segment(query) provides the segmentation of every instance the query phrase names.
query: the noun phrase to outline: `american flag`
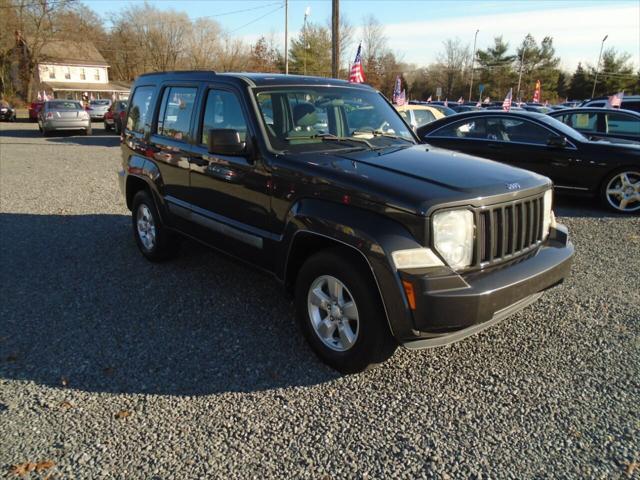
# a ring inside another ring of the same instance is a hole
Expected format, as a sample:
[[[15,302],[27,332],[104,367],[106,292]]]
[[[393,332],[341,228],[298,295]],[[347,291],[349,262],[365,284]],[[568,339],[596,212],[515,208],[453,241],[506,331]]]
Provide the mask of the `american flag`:
[[[463,97],[460,97],[457,103],[459,104],[457,105],[461,105],[465,102],[464,101]]]
[[[404,89],[403,89],[400,94],[396,96],[396,98],[395,103],[399,106],[401,106],[405,104],[406,102],[406,93]]]
[[[490,97],[486,97],[483,102],[485,104],[489,104],[491,100]]]
[[[429,103],[432,102],[432,96],[430,95],[426,101]]]
[[[448,99],[446,98],[444,102],[444,106],[447,107],[448,107]]]
[[[608,103],[611,108],[619,108],[621,107],[621,103],[624,95],[624,92],[620,92],[608,97]]]
[[[479,100],[476,104],[476,107],[481,107],[481,103]]]
[[[400,75],[397,75],[397,76],[392,94],[392,103],[397,104],[397,101],[401,94],[401,79]]]
[[[361,58],[361,44],[359,44],[354,62],[352,65],[350,73],[349,82],[354,83],[362,83],[365,81],[365,77],[362,65]]]
[[[511,106],[512,102],[512,89],[510,89],[508,93],[503,102],[502,107],[504,111],[510,111]]]

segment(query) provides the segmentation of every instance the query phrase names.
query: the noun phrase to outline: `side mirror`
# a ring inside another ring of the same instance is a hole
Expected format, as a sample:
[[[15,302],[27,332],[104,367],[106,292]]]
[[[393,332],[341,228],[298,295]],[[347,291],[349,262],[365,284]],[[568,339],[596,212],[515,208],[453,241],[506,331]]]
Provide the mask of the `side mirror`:
[[[208,152],[212,154],[231,155],[239,156],[246,154],[246,142],[241,141],[239,131],[232,129],[212,129],[208,131]]]
[[[562,136],[554,136],[556,135],[549,137],[547,141],[547,146],[557,148],[565,148],[567,145],[567,141],[566,137]]]

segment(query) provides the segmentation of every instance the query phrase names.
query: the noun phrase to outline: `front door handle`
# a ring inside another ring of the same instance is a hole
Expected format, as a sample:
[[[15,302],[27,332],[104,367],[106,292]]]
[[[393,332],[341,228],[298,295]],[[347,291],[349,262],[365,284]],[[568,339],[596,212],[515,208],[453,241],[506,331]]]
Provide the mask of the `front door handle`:
[[[550,162],[552,166],[561,167],[566,167],[570,165],[570,161],[566,159],[555,159]]]
[[[209,164],[204,173],[207,175],[218,178],[228,181],[235,181],[237,178],[237,173],[233,169],[226,167],[218,165],[213,164]]]

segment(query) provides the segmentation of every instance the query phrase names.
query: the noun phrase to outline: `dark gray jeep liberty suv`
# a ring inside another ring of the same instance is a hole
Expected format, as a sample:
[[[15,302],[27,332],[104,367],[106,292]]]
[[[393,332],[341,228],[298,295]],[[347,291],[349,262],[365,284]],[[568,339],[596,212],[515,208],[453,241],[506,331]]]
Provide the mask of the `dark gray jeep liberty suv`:
[[[298,325],[319,358],[343,373],[357,372],[387,359],[399,344],[409,348],[431,347],[456,341],[481,330],[534,302],[545,290],[562,282],[569,272],[574,251],[565,227],[556,223],[552,210],[552,184],[547,177],[498,163],[422,144],[385,97],[370,87],[333,79],[265,74],[218,74],[208,71],[148,73],[135,80],[122,139],[122,169],[119,173],[120,186],[132,215],[134,237],[143,255],[154,262],[175,255],[182,237],[190,237],[269,272],[294,295]]]

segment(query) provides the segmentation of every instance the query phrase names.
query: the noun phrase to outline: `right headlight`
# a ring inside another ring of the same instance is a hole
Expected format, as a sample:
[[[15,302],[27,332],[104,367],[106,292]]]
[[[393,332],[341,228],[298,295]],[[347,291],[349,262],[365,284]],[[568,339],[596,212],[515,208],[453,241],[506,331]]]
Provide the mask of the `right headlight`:
[[[450,267],[456,269],[467,267],[471,264],[473,257],[474,235],[474,219],[473,214],[470,210],[463,209],[459,210],[450,210],[434,214],[432,221],[433,231],[433,243],[435,248],[445,260]]]
[[[545,192],[543,199],[543,228],[542,232],[543,240],[548,236],[550,227],[552,223],[553,214],[552,209],[553,191],[554,190],[550,189]]]

